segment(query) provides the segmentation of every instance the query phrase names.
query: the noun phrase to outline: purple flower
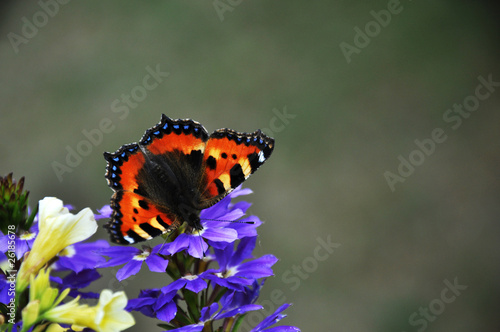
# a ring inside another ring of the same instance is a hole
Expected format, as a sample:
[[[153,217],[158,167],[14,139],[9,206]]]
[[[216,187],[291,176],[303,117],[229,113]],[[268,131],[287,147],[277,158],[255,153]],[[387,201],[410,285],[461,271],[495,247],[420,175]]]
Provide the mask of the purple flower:
[[[147,290],[142,290],[138,298],[129,300],[126,309],[129,311],[133,310],[138,311],[149,317],[155,317],[164,321],[169,322],[174,319],[177,312],[177,308],[176,299],[179,297],[176,295],[177,291],[169,292],[171,293],[164,294],[158,289],[149,289]]]
[[[213,321],[226,318],[244,314],[247,312],[256,310],[263,309],[263,307],[259,305],[252,304],[235,307],[234,308],[233,301],[234,292],[230,292],[223,295],[220,301],[222,303],[219,310],[219,303],[213,303],[209,306],[201,309],[201,314],[200,321],[197,323],[182,327],[171,331],[181,332],[192,331],[202,331],[205,323],[209,321]]]
[[[108,218],[110,218],[113,211],[110,205],[104,205],[101,209],[97,209],[97,212],[100,214],[95,214],[95,219],[98,220]]]
[[[100,255],[101,251],[110,247],[108,242],[104,240],[99,240],[92,243],[78,243],[69,246],[64,249],[58,254],[59,260],[54,265],[55,270],[71,270],[77,272],[79,272],[85,269],[93,269],[97,266],[106,262],[106,259]]]
[[[174,319],[177,313],[177,301],[179,297],[177,294],[177,289],[168,293],[160,293],[160,295],[157,299],[155,306],[154,304],[154,309],[156,313],[156,317],[162,321],[169,322]]]
[[[231,199],[241,195],[245,195],[253,192],[249,189],[241,189],[241,185],[215,205],[201,211],[200,216],[201,224],[203,228],[201,231],[190,234],[186,233],[181,234],[171,243],[169,243],[168,250],[170,254],[174,254],[178,252],[186,249],[190,255],[196,258],[203,258],[208,248],[207,243],[213,247],[219,249],[223,249],[237,239],[252,236],[256,236],[256,227],[261,226],[261,221],[255,216],[239,220],[238,219],[244,216],[250,204],[246,202],[241,202],[234,204],[231,203]]]
[[[207,284],[205,280],[203,280],[204,274],[204,273],[198,275],[188,275],[184,276],[179,279],[174,281],[161,289],[162,293],[166,294],[173,291],[177,291],[184,287],[189,290],[193,292],[198,293],[203,289],[207,288]]]
[[[101,276],[96,270],[92,268],[93,269],[86,269],[79,272],[72,272],[63,278],[52,276],[49,278],[53,281],[58,284],[58,287],[61,291],[67,288],[70,288],[69,296],[75,297],[79,296],[83,298],[99,298],[99,294],[92,292],[80,292],[79,289],[82,289],[88,286],[94,281],[100,278]]]
[[[38,223],[35,221],[31,227],[29,231],[22,231],[21,234],[15,234],[14,245],[14,249],[17,260],[18,259],[22,258],[25,253],[30,250],[36,237],[38,233]],[[9,235],[2,235],[0,238],[0,252],[5,253],[9,250],[9,244],[12,240],[9,239]]]
[[[234,290],[243,291],[245,286],[253,284],[255,279],[267,277],[273,275],[271,267],[277,262],[277,258],[272,255],[266,255],[256,259],[243,262],[245,260],[252,257],[251,253],[255,246],[256,240],[255,236],[250,238],[245,238],[241,240],[236,251],[233,250],[233,246],[229,246],[222,250],[214,249],[216,258],[220,268],[215,270],[212,269],[207,271],[206,278],[221,286]]]
[[[227,196],[215,205],[204,210],[200,214],[200,218],[203,224],[211,225],[213,222],[216,225],[229,229],[233,229],[238,233],[237,238],[241,239],[245,237],[253,236],[257,236],[256,228],[263,223],[256,216],[252,216],[239,220],[238,219],[244,216],[251,203],[243,201],[233,204],[232,199],[239,196],[251,194],[251,190],[247,188],[242,190],[240,185]],[[209,242],[209,244],[217,248],[221,249],[226,246],[220,247],[215,243]]]
[[[169,331],[180,332],[198,332],[202,331],[204,327],[204,323],[199,323],[197,324],[189,325],[179,328],[172,330]]]
[[[245,287],[244,291],[235,292],[233,299],[233,305],[237,306],[241,306],[249,304],[254,304],[260,295],[260,291],[265,282],[266,279],[262,279],[261,281],[255,280],[254,281],[251,287]]]
[[[221,319],[234,316],[243,314],[249,311],[259,310],[264,308],[260,305],[252,304],[240,305],[234,301],[234,296],[240,292],[231,292],[225,293],[222,297],[220,301],[222,305],[221,310],[214,316],[214,320],[217,319]]]
[[[8,305],[15,295],[15,275],[10,275],[9,277],[2,273],[0,273],[0,303],[2,303]]]
[[[22,327],[22,323],[24,322],[20,321],[18,322],[12,326],[12,332],[18,332],[23,330]],[[25,332],[32,332],[34,327],[32,327]]]
[[[297,328],[292,326],[281,326],[268,329],[267,328],[275,324],[285,317],[287,316],[280,313],[290,306],[290,304],[284,304],[278,308],[275,312],[266,318],[254,328],[249,332],[259,332],[263,331],[274,332],[292,332],[301,331]]]
[[[117,271],[116,277],[120,281],[138,273],[144,261],[145,261],[151,272],[165,272],[168,262],[169,261],[158,255],[158,251],[163,246],[159,244],[152,249],[144,245],[142,250],[134,247],[120,247],[116,246],[100,250],[100,253],[112,258],[108,261],[97,265],[98,268],[115,266],[127,263],[121,269]]]
[[[156,312],[154,309],[155,305],[160,297],[161,293],[159,289],[148,289],[141,291],[138,298],[134,299],[129,299],[126,309],[128,311],[138,311],[149,317],[156,317]]]
[[[189,290],[197,293],[206,288],[207,288],[207,283],[202,279],[203,275],[188,275],[174,281],[167,286],[163,287],[161,291],[155,290],[143,290],[137,299],[130,299],[126,310],[134,310],[139,311],[148,316],[157,318],[164,321],[169,322],[176,316],[177,310],[177,305],[175,301],[178,297],[176,297],[178,290],[184,287]]]

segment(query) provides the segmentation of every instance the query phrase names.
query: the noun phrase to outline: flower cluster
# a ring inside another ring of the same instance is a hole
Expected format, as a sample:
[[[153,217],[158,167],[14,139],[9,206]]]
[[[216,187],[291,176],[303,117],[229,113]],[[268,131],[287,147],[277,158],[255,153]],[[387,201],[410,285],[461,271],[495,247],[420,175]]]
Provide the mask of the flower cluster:
[[[27,192],[22,192],[22,184],[14,184],[11,177],[0,178],[0,218],[0,252],[4,254],[0,261],[0,325],[0,331],[69,331],[86,329],[109,332],[125,330],[135,324],[131,310],[156,319],[161,330],[180,331],[240,331],[246,313],[264,308],[256,303],[266,278],[273,275],[272,267],[278,260],[272,254],[256,258],[251,255],[257,240],[257,227],[263,223],[255,216],[245,216],[250,204],[243,201],[232,203],[235,197],[252,193],[249,189],[238,188],[215,205],[200,212],[202,230],[192,230],[186,223],[170,234],[165,243],[151,247],[144,244],[141,248],[117,246],[111,246],[103,239],[92,242],[84,242],[97,231],[97,220],[110,217],[111,211],[109,205],[99,209],[95,216],[88,207],[75,214],[57,198],[47,197],[40,201],[36,210],[29,213],[27,206]],[[150,272],[160,273],[166,277],[163,287],[143,289],[136,298],[130,299],[123,291],[114,293],[106,289],[98,293],[81,291],[102,276],[97,269],[121,266],[116,273],[117,280],[122,281],[136,274],[146,265]],[[293,326],[273,326],[287,315],[281,314],[290,304],[284,304],[250,331],[301,331]],[[95,305],[82,304],[80,299],[94,301]]]
[[[94,307],[79,303],[80,296],[79,289],[85,287],[92,281],[100,277],[95,270],[95,266],[105,260],[95,252],[110,246],[104,240],[93,243],[81,243],[95,233],[97,226],[94,215],[88,207],[76,214],[69,213],[69,206],[64,206],[62,201],[53,197],[46,197],[39,202],[37,215],[33,214],[28,218],[26,198],[29,194],[16,191],[14,195],[4,195],[0,197],[0,206],[4,207],[9,205],[9,209],[3,208],[0,242],[0,250],[5,256],[6,260],[0,260],[0,308],[2,331],[41,331],[45,329],[52,331],[68,330],[70,325],[73,329],[90,328],[96,331],[121,331],[135,324],[131,314],[125,310],[128,301],[124,292],[115,293],[104,289],[98,297],[98,302]],[[0,180],[1,192],[7,192],[4,187],[8,185],[13,186],[11,175]],[[49,276],[52,270],[62,271],[68,275],[62,279]],[[70,302],[63,302],[69,296],[75,297]],[[50,279],[54,280],[55,287],[50,286]],[[21,214],[16,212],[26,210]],[[21,205],[15,207],[16,202]]]
[[[243,201],[233,204],[232,199],[238,196],[250,194],[252,190],[237,188],[217,204],[202,211],[200,217],[203,229],[199,231],[188,230],[185,224],[168,237],[172,241],[152,247],[144,246],[140,249],[134,248],[112,247],[99,251],[111,259],[98,267],[107,267],[123,265],[116,273],[117,280],[123,280],[137,273],[145,262],[151,272],[166,272],[173,281],[161,288],[143,289],[137,298],[130,300],[126,308],[160,320],[159,327],[173,331],[213,331],[221,329],[225,331],[237,331],[246,312],[264,309],[256,303],[261,288],[266,278],[273,275],[272,266],[277,262],[277,258],[270,254],[255,259],[252,254],[257,238],[256,228],[263,223],[255,216],[244,217],[250,204]],[[285,316],[280,313],[289,306],[285,304],[251,331],[261,331],[273,325]],[[289,326],[272,327],[272,331],[299,331],[299,329]],[[111,211],[105,208],[102,215],[106,218]]]

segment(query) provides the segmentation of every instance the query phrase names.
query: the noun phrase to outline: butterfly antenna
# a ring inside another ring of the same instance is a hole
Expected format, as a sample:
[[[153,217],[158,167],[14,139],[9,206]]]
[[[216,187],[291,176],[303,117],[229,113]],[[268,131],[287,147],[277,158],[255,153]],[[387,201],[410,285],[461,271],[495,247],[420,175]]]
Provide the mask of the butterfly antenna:
[[[171,232],[173,231],[169,232],[167,236],[164,240],[164,241],[161,246],[159,250],[158,249],[158,253],[161,252],[161,251],[163,247],[167,242],[169,238],[173,232]]]
[[[253,221],[248,221],[232,220],[227,220],[213,219],[209,219],[203,218],[202,220],[214,221],[225,222],[236,223],[251,224],[255,224],[255,222]]]

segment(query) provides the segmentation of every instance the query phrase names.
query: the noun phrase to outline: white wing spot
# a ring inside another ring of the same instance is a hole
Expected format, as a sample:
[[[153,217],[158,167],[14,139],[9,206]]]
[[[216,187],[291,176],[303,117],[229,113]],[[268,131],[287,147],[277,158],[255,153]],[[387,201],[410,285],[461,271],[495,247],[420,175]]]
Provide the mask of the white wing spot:
[[[261,163],[263,163],[266,159],[264,155],[263,151],[259,151],[258,156],[259,156],[259,160],[257,160]]]
[[[134,244],[134,241],[131,237],[127,236],[122,237],[128,242],[132,244],[133,242]]]

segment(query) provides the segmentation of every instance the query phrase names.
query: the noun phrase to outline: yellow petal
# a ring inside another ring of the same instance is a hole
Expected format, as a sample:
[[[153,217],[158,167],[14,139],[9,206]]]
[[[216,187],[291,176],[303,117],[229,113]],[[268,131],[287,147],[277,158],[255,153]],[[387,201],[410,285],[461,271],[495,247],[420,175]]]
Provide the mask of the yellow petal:
[[[51,197],[47,197],[39,202],[39,233],[35,240],[27,258],[23,263],[18,274],[17,291],[21,292],[27,287],[30,275],[38,272],[39,269],[66,247],[70,245],[84,240],[94,234],[97,229],[97,225],[93,213],[89,208],[85,208],[76,215],[71,214],[68,209],[63,207],[63,202],[57,198]]]
[[[30,301],[22,311],[23,326],[23,330],[26,329],[26,330],[38,321],[40,304],[38,300],[34,300],[36,301]]]
[[[124,309],[127,303],[127,298],[124,292],[113,293],[109,290],[102,290],[98,305],[91,307],[84,305],[77,305],[74,301],[54,308],[45,313],[44,318],[53,322],[71,324],[82,327],[88,327],[98,332],[116,332],[124,330],[134,325],[135,321],[132,315]]]

